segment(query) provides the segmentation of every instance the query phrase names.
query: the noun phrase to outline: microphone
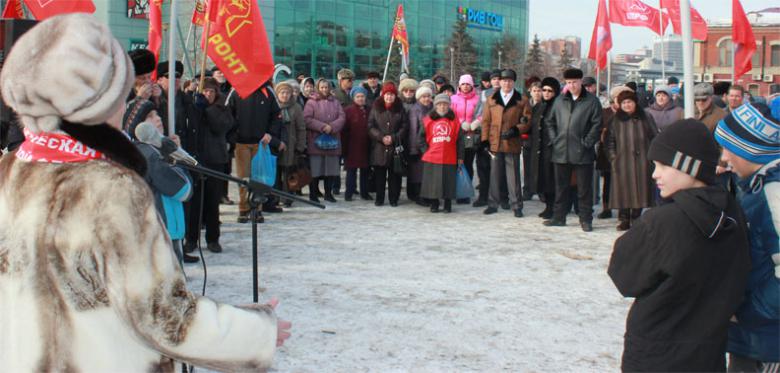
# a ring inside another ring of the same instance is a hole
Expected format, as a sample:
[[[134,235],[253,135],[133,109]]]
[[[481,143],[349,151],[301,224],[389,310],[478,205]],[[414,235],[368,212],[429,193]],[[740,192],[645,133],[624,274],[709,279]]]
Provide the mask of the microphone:
[[[135,135],[139,141],[153,146],[159,150],[163,156],[163,157],[170,158],[178,162],[194,166],[199,164],[194,158],[181,148],[171,139],[163,136],[152,123],[147,122],[143,122],[138,124],[135,130]]]

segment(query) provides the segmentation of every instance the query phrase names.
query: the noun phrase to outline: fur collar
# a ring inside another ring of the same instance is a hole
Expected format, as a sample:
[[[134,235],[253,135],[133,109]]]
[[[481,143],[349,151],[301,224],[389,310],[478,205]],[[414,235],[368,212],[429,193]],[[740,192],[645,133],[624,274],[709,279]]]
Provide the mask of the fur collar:
[[[404,107],[401,102],[401,98],[397,96],[395,100],[391,106],[389,110],[392,113],[400,113]],[[375,100],[373,104],[372,110],[376,110],[380,113],[387,111],[384,104],[384,100],[380,97]]]
[[[436,110],[431,110],[429,115],[432,120],[437,120],[443,118],[451,120],[455,120],[455,116],[454,112],[450,109],[444,116],[440,116]]]
[[[134,171],[142,177],[146,175],[147,165],[145,159],[128,137],[118,130],[107,124],[96,125],[84,125],[62,121],[60,128],[74,138],[86,145],[102,153],[109,159],[117,163]]]
[[[618,120],[623,121],[628,121],[632,119],[643,120],[645,119],[645,114],[643,110],[637,103],[635,113],[629,114],[620,109],[615,114]]]
[[[501,89],[496,89],[492,96],[493,100],[499,105],[505,108],[505,109],[513,106],[518,104],[521,98],[521,94],[515,89],[514,92],[508,103],[505,105],[501,96]]]

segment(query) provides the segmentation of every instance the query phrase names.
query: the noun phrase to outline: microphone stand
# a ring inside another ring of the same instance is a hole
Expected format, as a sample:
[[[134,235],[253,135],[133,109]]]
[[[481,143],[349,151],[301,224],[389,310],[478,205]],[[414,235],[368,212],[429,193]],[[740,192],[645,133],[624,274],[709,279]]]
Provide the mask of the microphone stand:
[[[256,219],[259,207],[265,200],[267,195],[272,195],[293,200],[319,208],[325,209],[324,205],[301,198],[299,196],[278,190],[271,186],[249,179],[242,179],[234,177],[231,175],[216,171],[203,167],[173,160],[172,164],[202,175],[206,177],[210,177],[238,184],[240,186],[247,188],[252,224],[252,258],[253,280],[253,302],[257,303],[259,301],[258,286],[258,241],[257,236],[258,232]]]

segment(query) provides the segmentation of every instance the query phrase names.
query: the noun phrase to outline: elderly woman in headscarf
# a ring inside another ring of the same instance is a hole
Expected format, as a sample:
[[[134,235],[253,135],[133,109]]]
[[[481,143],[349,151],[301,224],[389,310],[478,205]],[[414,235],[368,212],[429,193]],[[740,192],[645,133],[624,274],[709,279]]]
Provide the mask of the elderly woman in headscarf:
[[[317,91],[306,104],[303,113],[308,132],[308,139],[307,146],[311,170],[312,182],[310,186],[310,200],[318,202],[319,198],[316,193],[319,178],[324,180],[325,193],[324,199],[329,202],[336,202],[332,192],[340,171],[340,157],[341,153],[340,134],[345,122],[345,115],[341,105],[332,94],[332,87],[328,80],[320,78],[316,83]],[[331,148],[330,144],[335,140],[336,145]]]
[[[285,191],[289,190],[287,183],[287,178],[291,172],[297,167],[306,149],[306,125],[304,120],[302,108],[294,99],[294,87],[287,81],[276,84],[275,88],[277,103],[279,104],[281,117],[284,129],[282,133],[286,133],[286,138],[284,141],[286,146],[279,156],[277,164],[277,178],[276,187]],[[293,202],[288,200],[285,205],[290,206]]]
[[[342,133],[344,166],[346,170],[346,182],[345,201],[352,201],[353,196],[356,192],[358,171],[359,169],[359,191],[362,200],[373,200],[368,189],[368,175],[369,169],[368,154],[369,150],[368,119],[369,108],[367,104],[368,90],[359,85],[352,88],[350,93],[353,103],[345,109],[345,124]]]
[[[423,179],[421,196],[430,202],[430,211],[434,213],[439,212],[439,200],[444,199],[444,212],[448,213],[452,211],[451,205],[452,199],[456,198],[457,174],[457,166],[463,163],[465,152],[463,141],[463,132],[460,123],[455,114],[450,108],[450,98],[445,92],[437,95],[433,102],[434,109],[425,117],[423,126],[420,135],[421,146],[424,150],[423,161]]]
[[[554,101],[560,93],[560,83],[555,77],[546,77],[541,82],[541,99],[532,109],[530,142],[531,146],[531,161],[530,166],[531,181],[528,185],[530,194],[539,194],[544,200],[545,208],[538,216],[544,219],[552,219],[556,187],[554,175],[554,166],[552,162],[552,139],[549,138],[545,120],[553,105]]]

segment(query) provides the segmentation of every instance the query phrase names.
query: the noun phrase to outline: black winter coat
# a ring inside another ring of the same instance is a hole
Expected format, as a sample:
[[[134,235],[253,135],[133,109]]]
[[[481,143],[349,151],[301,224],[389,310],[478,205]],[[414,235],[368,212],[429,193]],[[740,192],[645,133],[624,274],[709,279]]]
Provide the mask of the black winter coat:
[[[403,144],[407,137],[408,126],[406,112],[403,107],[401,101],[398,97],[389,109],[385,108],[384,101],[378,100],[374,102],[368,121],[369,135],[372,145],[372,150],[370,154],[370,166],[389,167],[393,158],[395,147]],[[392,137],[392,145],[387,146],[382,143],[382,138],[388,135]]]
[[[228,108],[217,102],[223,102],[218,99],[214,104],[208,106],[204,111],[204,115],[200,130],[200,140],[196,159],[200,162],[207,164],[224,164],[229,163],[227,133],[234,128],[235,123],[231,114]]]
[[[594,95],[583,89],[581,94],[575,102],[570,92],[557,97],[549,114],[545,119],[549,135],[553,142],[553,155],[552,162],[560,164],[568,164],[583,165],[595,163],[595,153],[594,148],[600,137],[602,108],[599,99]]]
[[[721,187],[710,186],[678,191],[672,201],[645,213],[629,231],[616,240],[607,272],[622,295],[636,298],[627,317],[622,366],[623,371],[724,371],[728,324],[741,302],[750,269],[747,229],[744,217],[735,199]]]
[[[552,153],[553,151],[552,142],[547,131],[545,119],[551,110],[554,101],[545,101],[543,100],[534,106],[532,110],[531,128],[529,140],[531,145],[531,183],[528,184],[529,191],[533,194],[554,194],[556,186],[554,176],[554,169],[552,161]]]
[[[258,144],[262,137],[267,133],[271,135],[272,139],[270,143],[271,147],[275,152],[282,141],[282,136],[283,122],[281,116],[281,110],[273,94],[267,85],[263,85],[248,97],[244,99],[240,98],[235,90],[231,91],[226,101],[226,105],[230,110],[233,117],[236,121],[235,142],[239,144]]]

